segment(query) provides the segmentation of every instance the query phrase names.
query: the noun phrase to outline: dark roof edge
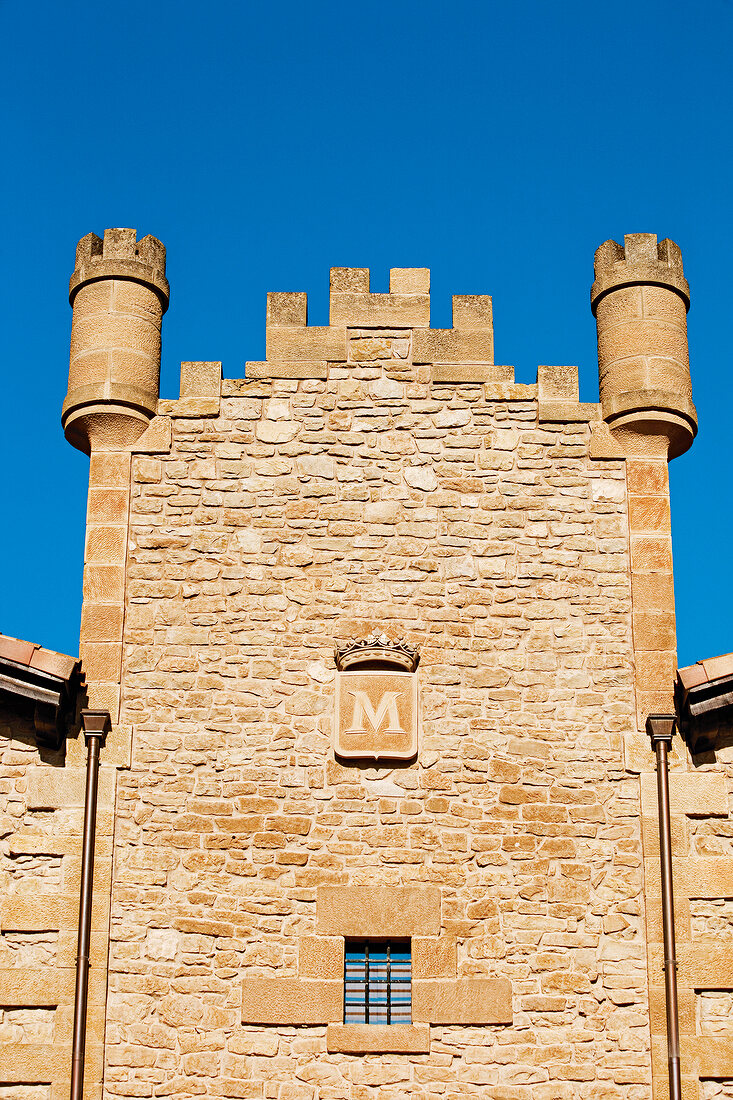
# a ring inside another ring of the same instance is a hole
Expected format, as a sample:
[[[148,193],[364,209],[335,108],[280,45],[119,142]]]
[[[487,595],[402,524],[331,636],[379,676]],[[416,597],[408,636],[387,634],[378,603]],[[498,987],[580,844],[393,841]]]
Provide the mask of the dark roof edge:
[[[77,697],[84,680],[80,659],[45,649],[36,644],[0,634],[0,691],[4,696],[34,707],[34,724],[39,746],[58,749],[66,736],[76,714]]]

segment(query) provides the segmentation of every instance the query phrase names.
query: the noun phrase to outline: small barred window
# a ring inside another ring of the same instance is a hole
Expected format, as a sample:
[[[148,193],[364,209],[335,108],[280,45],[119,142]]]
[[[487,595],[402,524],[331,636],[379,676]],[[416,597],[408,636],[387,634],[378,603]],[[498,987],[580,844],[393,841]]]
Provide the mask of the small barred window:
[[[411,953],[409,940],[381,941],[357,941],[347,940],[345,951],[345,992],[344,1021],[348,1024],[409,1024],[411,1020]]]

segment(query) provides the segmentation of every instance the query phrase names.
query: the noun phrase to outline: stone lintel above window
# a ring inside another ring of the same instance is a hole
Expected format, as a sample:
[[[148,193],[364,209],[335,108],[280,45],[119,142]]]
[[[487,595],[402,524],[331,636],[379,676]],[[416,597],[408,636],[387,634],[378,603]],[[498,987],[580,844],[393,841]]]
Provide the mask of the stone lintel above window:
[[[418,936],[435,936],[439,934],[441,921],[441,892],[439,887],[428,886],[390,887],[366,886],[322,886],[317,888],[317,930],[319,934],[372,938],[393,938]]]

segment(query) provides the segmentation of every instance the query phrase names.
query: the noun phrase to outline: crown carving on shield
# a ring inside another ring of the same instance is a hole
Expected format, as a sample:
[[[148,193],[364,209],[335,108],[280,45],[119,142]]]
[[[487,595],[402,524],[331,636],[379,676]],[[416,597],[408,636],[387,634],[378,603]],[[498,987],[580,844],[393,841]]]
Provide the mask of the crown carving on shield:
[[[374,661],[398,667],[410,672],[416,671],[420,658],[420,648],[412,646],[404,639],[392,640],[386,634],[375,631],[366,638],[359,640],[351,640],[342,646],[336,648],[334,652],[336,667],[340,671]]]

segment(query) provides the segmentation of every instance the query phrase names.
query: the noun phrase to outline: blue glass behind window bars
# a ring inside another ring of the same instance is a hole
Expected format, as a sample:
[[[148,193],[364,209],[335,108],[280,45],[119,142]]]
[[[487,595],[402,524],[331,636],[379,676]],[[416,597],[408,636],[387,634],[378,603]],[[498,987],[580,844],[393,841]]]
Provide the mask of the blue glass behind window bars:
[[[344,1023],[369,1024],[409,1024],[411,1020],[411,957],[409,941],[347,941],[345,953],[345,994]]]

